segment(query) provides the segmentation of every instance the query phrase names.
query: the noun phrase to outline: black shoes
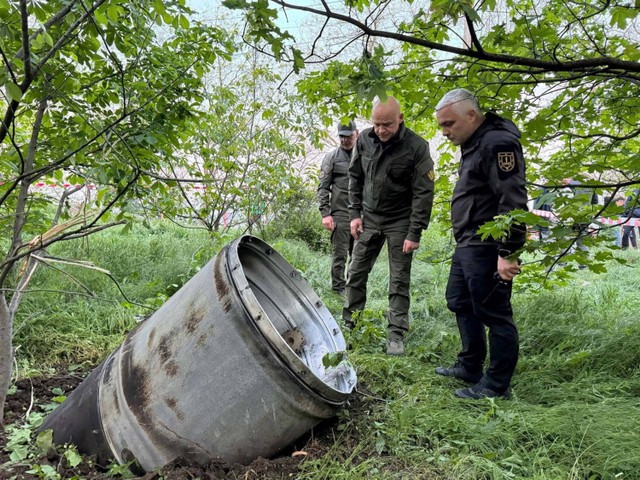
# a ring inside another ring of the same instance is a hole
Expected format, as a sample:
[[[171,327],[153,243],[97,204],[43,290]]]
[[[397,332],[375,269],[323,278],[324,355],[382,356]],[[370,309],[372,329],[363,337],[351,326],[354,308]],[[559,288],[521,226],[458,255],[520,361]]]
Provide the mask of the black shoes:
[[[501,393],[480,384],[477,384],[463,389],[459,389],[455,391],[455,395],[460,398],[467,399],[472,399],[477,400],[487,398],[495,398],[506,399],[510,398],[510,388]]]
[[[474,373],[470,372],[463,366],[457,361],[453,366],[449,367],[437,367],[435,370],[436,373],[443,376],[448,376],[456,378],[466,382],[475,384],[479,382],[483,375],[482,372]]]

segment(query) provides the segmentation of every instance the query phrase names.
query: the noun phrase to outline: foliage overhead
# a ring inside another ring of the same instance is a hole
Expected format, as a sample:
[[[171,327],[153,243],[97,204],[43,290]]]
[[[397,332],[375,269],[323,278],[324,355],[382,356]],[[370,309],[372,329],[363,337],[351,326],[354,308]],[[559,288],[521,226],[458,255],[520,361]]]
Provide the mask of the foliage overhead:
[[[217,58],[230,56],[233,48],[224,30],[192,21],[184,0],[131,2],[120,0],[99,0],[89,3],[78,0],[56,0],[37,2],[0,0],[0,107],[3,117],[0,129],[0,230],[4,239],[0,265],[0,406],[4,404],[4,395],[10,377],[12,348],[12,322],[23,294],[35,270],[46,255],[46,248],[57,241],[81,237],[130,220],[136,200],[142,198],[156,183],[157,173],[166,158],[189,138],[200,116],[199,108],[204,98],[202,78]],[[59,195],[34,189],[37,184],[71,185]],[[75,200],[83,192],[87,198]]]
[[[275,35],[280,33],[274,7],[279,7],[281,12],[301,11],[310,16],[322,17],[330,24],[340,28],[341,38],[329,38],[325,28],[319,29],[311,49],[300,53],[309,63],[332,60],[323,70],[310,72],[299,84],[310,100],[321,103],[329,99],[335,111],[353,111],[360,97],[369,100],[379,94],[390,93],[402,98],[412,120],[433,133],[432,115],[435,104],[447,90],[460,86],[473,90],[487,108],[495,108],[518,122],[529,150],[529,161],[539,166],[535,173],[548,180],[558,180],[568,173],[589,173],[591,178],[599,178],[608,170],[614,170],[623,184],[637,183],[640,164],[636,138],[640,135],[640,75],[639,22],[640,6],[636,0],[616,2],[555,2],[520,0],[479,2],[439,0],[429,2],[398,0],[387,2],[364,0],[324,3],[319,7],[302,6],[282,0],[261,1],[225,0],[224,5],[247,11],[247,38],[258,43],[269,40],[258,33],[268,29]],[[321,54],[318,44],[339,41],[341,46],[358,41],[363,47],[360,52],[330,56]],[[284,31],[277,39],[292,50],[299,49],[290,33]],[[571,172],[564,168],[570,159],[574,164]]]
[[[276,197],[282,200],[302,187],[305,178],[301,174],[304,169],[303,160],[312,123],[297,100],[285,92],[274,91],[281,78],[253,51],[248,52],[238,44],[233,60],[222,59],[217,61],[213,72],[206,79],[207,85],[203,110],[198,127],[167,162],[165,178],[175,178],[178,171],[186,179],[199,179],[200,186],[177,183],[172,190],[161,189],[146,198],[143,208],[165,215],[183,225],[194,220],[202,227],[210,231],[218,231],[245,224],[251,229],[254,223],[260,225],[273,208]],[[176,203],[176,191],[184,200]]]
[[[530,242],[528,250],[543,254],[536,276],[556,263],[559,256],[571,253],[571,259],[601,269],[603,258],[589,257],[585,251],[572,252],[578,225],[593,223],[597,231],[610,228],[596,223],[599,216],[618,217],[623,211],[612,203],[595,207],[564,187],[562,180],[570,177],[606,197],[627,196],[640,182],[640,5],[637,0],[582,2],[578,1],[494,0],[480,2],[439,0],[349,0],[302,5],[284,0],[225,0],[224,5],[247,12],[245,37],[263,51],[270,40],[258,32],[268,30],[277,35],[281,52],[298,50],[308,67],[298,82],[299,91],[327,118],[337,115],[369,115],[369,101],[376,96],[393,95],[401,100],[409,126],[431,140],[435,135],[434,107],[445,92],[461,86],[475,92],[482,106],[514,120],[521,130],[528,165],[527,176],[531,198],[537,197],[542,184],[557,191],[555,233],[548,243]],[[432,148],[437,163],[436,205],[448,203],[458,162],[450,144]],[[295,10],[314,20],[295,38],[280,29],[275,11],[284,17]],[[531,225],[547,222],[527,213],[515,214],[507,221],[524,221]],[[499,236],[507,222],[498,221],[486,230]],[[449,209],[435,208],[436,214],[445,226]],[[586,243],[596,243],[606,237],[592,238],[587,234]],[[292,63],[292,56],[275,55]]]

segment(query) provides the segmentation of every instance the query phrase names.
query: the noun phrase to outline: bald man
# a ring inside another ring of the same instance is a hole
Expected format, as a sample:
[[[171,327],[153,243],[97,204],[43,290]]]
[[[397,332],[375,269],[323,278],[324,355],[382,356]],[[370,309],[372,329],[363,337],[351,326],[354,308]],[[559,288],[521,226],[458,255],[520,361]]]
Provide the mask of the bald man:
[[[384,101],[375,101],[372,111],[373,128],[365,129],[358,137],[349,169],[349,207],[351,233],[356,241],[348,274],[343,319],[347,328],[354,328],[353,312],[364,309],[366,301],[366,289],[368,277],[385,242],[387,246],[389,259],[389,297],[387,355],[400,355],[404,354],[404,337],[409,328],[408,314],[410,305],[409,287],[413,252],[419,248],[422,231],[428,227],[432,208],[435,173],[427,142],[404,125],[404,119],[399,102],[394,97],[389,97]]]

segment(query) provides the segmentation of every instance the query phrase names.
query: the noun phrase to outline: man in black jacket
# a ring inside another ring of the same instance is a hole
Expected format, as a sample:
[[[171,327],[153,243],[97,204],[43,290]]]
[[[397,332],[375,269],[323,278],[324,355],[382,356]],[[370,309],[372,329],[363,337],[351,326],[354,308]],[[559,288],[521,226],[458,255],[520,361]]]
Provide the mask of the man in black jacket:
[[[349,170],[349,209],[351,221],[351,232],[356,241],[347,281],[347,297],[343,311],[343,319],[347,327],[353,327],[353,312],[364,308],[366,300],[366,288],[368,277],[386,240],[389,257],[389,301],[387,355],[400,355],[404,353],[404,336],[409,327],[408,317],[410,302],[410,275],[413,252],[419,248],[422,231],[428,227],[432,207],[435,173],[427,142],[404,125],[404,119],[398,100],[389,96],[386,101],[376,101],[372,110],[373,128],[365,129],[358,137]]]
[[[337,131],[340,141],[340,146],[325,156],[321,166],[317,194],[323,227],[331,232],[332,254],[332,266],[331,270],[332,288],[337,294],[344,295],[345,289],[345,267],[348,256],[352,251],[354,239],[351,235],[348,207],[348,186],[349,182],[348,171],[352,151],[355,144],[358,132],[355,122],[351,121],[348,125],[338,123]]]
[[[465,89],[456,89],[446,94],[436,107],[436,118],[444,134],[453,144],[461,147],[459,178],[454,189],[451,207],[451,216],[456,246],[446,293],[448,308],[455,313],[463,346],[453,367],[437,367],[436,373],[461,379],[474,385],[455,392],[458,397],[476,399],[491,397],[507,398],[510,393],[510,382],[517,363],[519,344],[517,329],[512,317],[511,299],[512,279],[521,271],[517,255],[526,240],[526,226],[514,224],[506,237],[498,240],[488,238],[483,240],[477,232],[481,225],[515,209],[526,209],[525,166],[518,128],[510,121],[491,113],[483,114],[474,95]],[[483,374],[483,368],[487,352],[486,326],[489,330],[489,366]]]

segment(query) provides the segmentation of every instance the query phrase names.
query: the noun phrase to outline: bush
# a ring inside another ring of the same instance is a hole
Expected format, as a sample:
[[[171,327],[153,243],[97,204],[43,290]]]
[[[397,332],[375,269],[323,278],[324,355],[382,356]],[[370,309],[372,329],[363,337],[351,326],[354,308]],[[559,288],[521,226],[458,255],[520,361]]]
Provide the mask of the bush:
[[[269,242],[279,238],[304,241],[313,251],[329,253],[331,249],[330,241],[328,232],[322,227],[321,216],[318,210],[317,201],[313,192],[308,189],[302,189],[286,199],[282,203],[278,203],[275,209],[275,217],[263,232],[264,239]]]

